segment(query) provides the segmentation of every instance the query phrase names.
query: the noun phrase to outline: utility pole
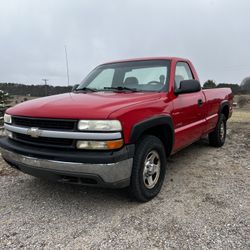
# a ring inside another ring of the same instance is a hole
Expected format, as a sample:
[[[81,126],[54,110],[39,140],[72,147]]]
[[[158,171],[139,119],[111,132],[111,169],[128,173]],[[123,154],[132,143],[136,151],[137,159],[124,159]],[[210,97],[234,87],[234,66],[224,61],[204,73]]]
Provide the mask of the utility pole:
[[[69,77],[69,70],[68,61],[67,48],[65,44],[65,55],[66,63],[67,77],[68,87],[70,82]]]
[[[45,96],[49,95],[48,94],[47,85],[47,83],[49,79],[42,79],[43,82],[44,80],[45,88]]]

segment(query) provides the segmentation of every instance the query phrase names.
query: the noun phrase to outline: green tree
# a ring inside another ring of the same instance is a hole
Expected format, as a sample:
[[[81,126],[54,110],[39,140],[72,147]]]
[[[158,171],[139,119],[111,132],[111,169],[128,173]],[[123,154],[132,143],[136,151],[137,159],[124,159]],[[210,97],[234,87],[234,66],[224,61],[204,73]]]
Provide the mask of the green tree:
[[[216,88],[216,83],[212,80],[208,80],[204,83],[203,88],[206,89]]]
[[[11,98],[10,95],[2,90],[0,90],[0,107],[4,107],[11,102]]]
[[[243,90],[248,93],[250,93],[250,77],[245,77],[247,78],[243,79],[242,83],[241,81],[241,86],[242,90]]]

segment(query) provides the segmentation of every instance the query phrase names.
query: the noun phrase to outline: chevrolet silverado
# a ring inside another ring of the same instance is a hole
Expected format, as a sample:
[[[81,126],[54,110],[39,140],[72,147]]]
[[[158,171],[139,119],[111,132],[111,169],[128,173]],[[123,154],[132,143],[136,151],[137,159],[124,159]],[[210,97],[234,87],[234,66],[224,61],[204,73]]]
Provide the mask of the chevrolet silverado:
[[[161,189],[166,171],[167,157],[207,135],[210,146],[222,147],[226,137],[226,124],[232,113],[232,102],[233,98],[231,89],[226,88],[202,90],[197,74],[191,62],[185,59],[172,57],[161,57],[159,58],[146,58],[118,61],[103,64],[97,67],[78,85],[69,93],[45,97],[25,102],[12,107],[7,110],[4,117],[5,137],[0,139],[0,146],[3,159],[11,166],[21,171],[37,177],[43,177],[61,182],[86,185],[120,188],[128,187],[130,193],[137,201],[148,201],[157,195]]]

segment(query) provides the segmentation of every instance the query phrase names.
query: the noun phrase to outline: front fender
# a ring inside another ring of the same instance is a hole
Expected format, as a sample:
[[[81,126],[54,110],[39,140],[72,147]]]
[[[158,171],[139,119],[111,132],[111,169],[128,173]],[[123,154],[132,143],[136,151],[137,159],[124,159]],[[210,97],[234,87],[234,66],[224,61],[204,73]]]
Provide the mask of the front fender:
[[[170,116],[168,115],[162,115],[154,117],[142,121],[134,125],[131,131],[130,138],[130,142],[134,144],[136,144],[136,143],[141,136],[149,130],[155,134],[163,133],[161,138],[163,138],[163,142],[166,148],[166,151],[168,155],[171,153],[174,143],[174,128],[172,120]],[[161,129],[163,125],[163,130],[159,131],[158,130],[160,127]],[[166,129],[165,131],[165,127],[166,125]],[[155,127],[155,132],[154,130]]]

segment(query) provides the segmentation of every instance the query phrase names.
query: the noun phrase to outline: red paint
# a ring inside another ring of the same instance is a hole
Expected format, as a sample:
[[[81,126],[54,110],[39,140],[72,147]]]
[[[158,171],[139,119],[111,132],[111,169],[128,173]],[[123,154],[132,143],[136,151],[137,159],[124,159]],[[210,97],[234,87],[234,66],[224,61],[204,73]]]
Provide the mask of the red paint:
[[[162,92],[158,93],[149,92],[145,93],[121,93],[105,92],[83,93],[71,93],[41,98],[25,102],[7,110],[7,113],[18,116],[22,116],[46,118],[90,119],[117,119],[121,121],[123,128],[125,143],[129,143],[130,136],[132,127],[137,123],[154,116],[164,115],[169,114],[172,118],[174,124],[175,134],[175,141],[173,153],[197,140],[209,132],[216,126],[220,104],[224,101],[229,101],[230,105],[230,115],[232,111],[232,102],[233,98],[231,89],[227,88],[207,90],[202,90],[196,93],[184,94],[176,96],[174,93],[174,79],[176,62],[180,61],[187,62],[191,68],[194,78],[199,81],[198,76],[192,64],[189,60],[178,58],[158,57],[156,58],[148,58],[128,60],[126,61],[141,60],[148,60],[167,59],[171,61],[169,89],[167,93]],[[203,99],[203,105],[199,108],[197,104],[198,99]]]

